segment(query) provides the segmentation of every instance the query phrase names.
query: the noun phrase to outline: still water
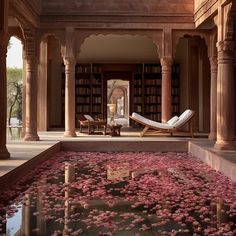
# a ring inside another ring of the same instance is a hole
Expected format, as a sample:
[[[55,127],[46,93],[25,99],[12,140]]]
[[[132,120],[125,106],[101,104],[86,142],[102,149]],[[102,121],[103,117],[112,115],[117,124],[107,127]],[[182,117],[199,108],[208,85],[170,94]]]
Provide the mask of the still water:
[[[59,152],[50,159],[31,171],[15,185],[0,196],[0,235],[22,235],[26,236],[41,235],[108,235],[127,236],[132,235],[136,236],[143,235],[190,236],[194,235],[231,236],[236,235],[236,183],[231,181],[226,177],[198,160],[185,153],[111,152]]]

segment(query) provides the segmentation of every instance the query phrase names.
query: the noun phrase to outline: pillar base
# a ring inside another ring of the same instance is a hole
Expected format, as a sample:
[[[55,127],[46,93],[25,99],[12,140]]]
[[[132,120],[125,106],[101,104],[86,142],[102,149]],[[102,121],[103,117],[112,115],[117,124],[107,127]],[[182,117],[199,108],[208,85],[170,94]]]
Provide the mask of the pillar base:
[[[39,141],[40,140],[38,135],[36,134],[37,135],[31,134],[26,134],[23,140],[26,141]]]
[[[222,150],[236,150],[236,148],[235,141],[219,141],[221,142],[216,142],[214,146],[215,149]]]
[[[64,137],[77,137],[76,133],[74,132],[76,131],[65,131],[64,133]]]
[[[208,137],[209,140],[216,140],[216,132],[211,132]]]
[[[0,159],[9,159],[10,158],[10,154],[7,149],[8,148],[2,148],[4,149],[0,149]]]

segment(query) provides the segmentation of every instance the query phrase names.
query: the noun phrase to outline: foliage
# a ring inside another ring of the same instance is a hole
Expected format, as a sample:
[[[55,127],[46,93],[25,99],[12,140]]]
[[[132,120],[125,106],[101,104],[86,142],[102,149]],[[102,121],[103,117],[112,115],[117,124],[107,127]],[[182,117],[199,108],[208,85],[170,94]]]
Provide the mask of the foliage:
[[[15,117],[21,121],[22,119],[22,87],[23,89],[22,81],[22,69],[16,68],[7,68],[7,93],[8,121],[8,125],[10,125],[10,121],[11,117]]]
[[[108,87],[108,100],[107,98],[108,103],[113,103],[113,101],[111,101],[111,99],[113,92],[114,91],[116,87],[116,82],[118,81],[115,80],[113,81],[112,82]]]

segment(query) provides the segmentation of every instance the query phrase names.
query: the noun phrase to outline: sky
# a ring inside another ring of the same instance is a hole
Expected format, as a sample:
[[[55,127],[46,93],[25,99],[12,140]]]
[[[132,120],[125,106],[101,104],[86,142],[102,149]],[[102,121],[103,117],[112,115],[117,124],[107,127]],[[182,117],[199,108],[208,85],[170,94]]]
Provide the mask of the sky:
[[[17,68],[21,68],[23,67],[22,54],[22,46],[21,41],[15,38],[16,37],[11,37],[10,41],[11,43],[11,47],[12,48],[8,49],[7,56],[7,67],[11,67],[12,68],[16,67]]]

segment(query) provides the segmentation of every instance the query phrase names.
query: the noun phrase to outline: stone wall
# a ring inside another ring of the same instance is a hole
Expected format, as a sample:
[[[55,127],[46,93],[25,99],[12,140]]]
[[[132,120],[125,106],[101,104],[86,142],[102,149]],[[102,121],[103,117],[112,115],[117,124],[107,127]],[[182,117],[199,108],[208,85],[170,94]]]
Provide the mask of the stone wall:
[[[150,0],[101,0],[97,1],[91,0],[72,0],[68,1],[54,0],[42,0],[42,7],[43,13],[58,12],[68,14],[68,12],[74,12],[78,13],[89,12],[106,12],[123,13],[127,12],[138,13],[182,13],[192,14],[194,10],[194,0]]]
[[[195,0],[194,3],[194,9],[195,11],[204,3],[208,1],[209,0]]]

